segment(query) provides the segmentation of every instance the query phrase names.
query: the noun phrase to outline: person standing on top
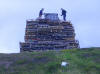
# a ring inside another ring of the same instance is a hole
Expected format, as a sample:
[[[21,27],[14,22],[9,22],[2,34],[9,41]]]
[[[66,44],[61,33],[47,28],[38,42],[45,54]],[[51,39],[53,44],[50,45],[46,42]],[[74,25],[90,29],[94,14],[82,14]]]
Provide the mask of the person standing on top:
[[[44,9],[42,8],[39,13],[39,18],[41,18],[43,14]]]
[[[62,16],[63,16],[63,20],[66,21],[66,10],[65,10],[62,8],[61,7],[62,13],[61,17]]]

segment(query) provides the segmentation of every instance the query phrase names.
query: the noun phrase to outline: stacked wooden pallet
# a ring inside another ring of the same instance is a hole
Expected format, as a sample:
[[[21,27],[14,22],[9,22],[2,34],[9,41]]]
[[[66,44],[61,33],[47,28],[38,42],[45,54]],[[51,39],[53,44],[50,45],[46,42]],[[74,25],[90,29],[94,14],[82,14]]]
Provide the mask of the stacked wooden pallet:
[[[34,21],[33,20],[25,22],[27,23],[26,25],[25,36],[24,40],[25,38],[25,42],[21,42],[20,45],[20,47],[21,51],[26,50],[26,51],[35,50],[53,50],[66,49],[79,48],[79,44],[78,41],[75,40],[75,36],[74,29],[71,23],[69,22],[53,21],[49,19],[50,20],[46,19],[38,19]]]

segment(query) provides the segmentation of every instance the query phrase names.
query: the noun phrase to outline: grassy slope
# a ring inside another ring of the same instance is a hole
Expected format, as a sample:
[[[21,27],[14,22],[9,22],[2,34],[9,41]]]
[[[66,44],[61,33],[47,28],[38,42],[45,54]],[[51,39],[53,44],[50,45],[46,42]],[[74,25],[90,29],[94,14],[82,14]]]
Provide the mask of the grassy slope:
[[[80,50],[76,49],[70,50],[54,51],[37,52],[25,52],[17,54],[0,54],[0,74],[100,74],[100,48],[86,48],[88,49]],[[70,64],[66,67],[61,67],[61,65],[60,65],[62,61],[66,61]]]

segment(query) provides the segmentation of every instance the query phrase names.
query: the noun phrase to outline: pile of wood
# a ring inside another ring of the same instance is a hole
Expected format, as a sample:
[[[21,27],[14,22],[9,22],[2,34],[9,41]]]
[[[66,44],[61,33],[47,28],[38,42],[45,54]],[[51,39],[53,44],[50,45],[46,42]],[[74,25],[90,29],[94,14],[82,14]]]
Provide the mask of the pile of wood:
[[[20,42],[20,47],[21,51],[25,51],[40,50],[57,50],[66,49],[79,48],[79,44],[77,40],[75,40],[75,34],[74,29],[71,23],[69,22],[61,22],[60,20],[58,21],[53,21],[46,19],[39,19],[34,21],[32,20],[28,20],[26,24],[25,36],[24,39],[25,37],[25,42]]]

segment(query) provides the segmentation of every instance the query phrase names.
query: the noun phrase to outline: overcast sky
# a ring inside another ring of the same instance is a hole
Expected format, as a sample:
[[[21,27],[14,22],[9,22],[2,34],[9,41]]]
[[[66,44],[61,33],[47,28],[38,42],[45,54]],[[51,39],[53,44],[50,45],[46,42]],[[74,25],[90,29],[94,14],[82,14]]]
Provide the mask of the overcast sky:
[[[23,42],[24,41],[24,37],[26,22],[27,19],[36,19],[38,15],[39,10],[42,8],[46,9],[45,10],[44,12],[58,13],[60,18],[62,20],[61,13],[60,9],[62,8],[66,9],[68,13],[67,14],[67,18],[68,22],[70,20],[72,23],[75,29],[76,37],[76,39],[78,39],[80,43],[80,46],[81,48],[86,47],[100,47],[100,13],[100,0],[0,0],[0,53],[15,52],[19,52],[19,42]]]

